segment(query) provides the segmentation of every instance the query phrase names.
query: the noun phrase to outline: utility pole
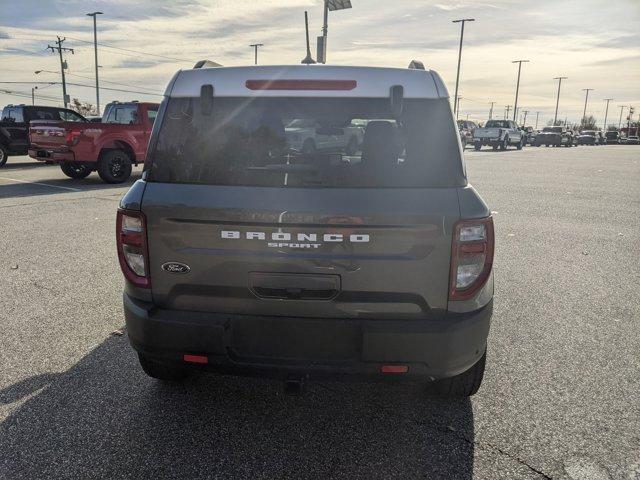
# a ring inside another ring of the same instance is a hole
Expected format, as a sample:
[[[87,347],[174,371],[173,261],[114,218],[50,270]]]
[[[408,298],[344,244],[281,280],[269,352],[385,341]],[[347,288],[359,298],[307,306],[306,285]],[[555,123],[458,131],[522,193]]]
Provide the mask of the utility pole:
[[[39,88],[36,86],[35,86],[31,88],[32,104],[32,106],[35,106],[35,90]]]
[[[511,105],[506,105],[508,106],[505,106],[506,111],[505,116],[505,120],[509,118],[509,113],[511,109]]]
[[[589,92],[595,89],[591,88],[587,88],[585,89],[581,89],[586,92],[585,98],[584,111],[583,110],[582,124],[585,125],[586,123],[586,112],[589,93]]]
[[[622,105],[620,107],[620,110],[621,108],[620,115],[618,129],[619,131],[621,127],[621,124],[623,113],[624,108],[626,108],[626,106]]]
[[[338,1],[334,0],[324,0],[323,23],[322,34],[323,35],[317,38],[317,55],[318,63],[326,63],[328,28],[328,15],[329,11],[334,11],[352,8],[351,1],[349,0],[342,0]]]
[[[258,47],[264,46],[264,44],[260,43],[255,43],[257,44],[252,44],[248,46],[255,48],[254,49],[254,65],[257,65],[258,63]]]
[[[490,121],[492,118],[493,110],[495,102],[493,100],[490,104],[489,119]]]
[[[461,61],[461,56],[463,41],[465,24],[467,21],[472,22],[476,20],[472,18],[467,18],[465,19],[460,19],[452,21],[452,23],[461,23],[461,31],[459,47],[459,53],[457,69],[456,81],[454,101],[454,111],[457,115],[458,108],[457,99],[458,99],[459,81]]]
[[[607,124],[608,110],[610,101],[615,100],[612,98],[608,98],[604,99],[606,102],[606,108],[605,113],[604,126],[603,131],[606,132],[607,130]]]
[[[312,58],[310,48],[309,38],[308,17],[308,13],[309,12],[305,11],[305,24],[306,46],[307,53],[306,57],[300,62],[303,64],[307,64],[307,65],[316,63],[316,61]]]
[[[52,53],[57,50],[59,54],[61,69],[62,82],[63,94],[63,100],[64,108],[67,108],[68,104],[68,97],[66,91],[66,81],[65,74],[64,70],[67,68],[66,63],[63,59],[63,51],[69,51],[74,55],[74,49],[62,47],[62,43],[67,39],[62,37],[62,39],[58,36],[56,42],[57,46],[48,45],[47,49],[51,49]]]
[[[85,15],[93,17],[94,39],[94,53],[95,71],[96,93],[96,107],[97,115],[100,116],[100,103],[99,90],[98,67],[98,62],[97,39],[97,28],[96,21],[97,15],[103,14],[102,12],[96,11],[92,13],[88,13]]]
[[[513,120],[516,121],[516,117],[518,108],[518,103],[519,87],[522,63],[527,63],[530,61],[528,60],[517,60],[515,61],[510,62],[513,63],[518,63],[518,69],[517,82],[515,98],[514,109],[514,116]]]
[[[459,112],[459,104],[460,100],[464,97],[457,95],[456,94],[456,98],[455,102],[457,106],[458,104],[458,108],[456,111],[455,109],[456,121],[458,120]]]
[[[541,112],[536,112],[536,121],[534,129],[537,130],[538,126],[539,114]]]
[[[557,118],[559,103],[561,84],[561,83],[563,79],[567,79],[569,77],[554,77],[555,80],[558,80],[558,84],[557,97],[553,126],[554,124],[554,127],[557,121]]]
[[[530,111],[525,110],[523,111],[524,115],[523,124],[522,122],[523,127],[526,127],[526,119],[529,112]]]

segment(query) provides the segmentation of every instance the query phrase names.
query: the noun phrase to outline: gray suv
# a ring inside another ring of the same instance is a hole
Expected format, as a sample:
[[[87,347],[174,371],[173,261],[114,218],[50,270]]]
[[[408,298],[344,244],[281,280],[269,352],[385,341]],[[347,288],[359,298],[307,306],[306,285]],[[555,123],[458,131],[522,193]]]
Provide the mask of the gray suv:
[[[153,129],[142,179],[135,183],[121,201],[117,217],[117,248],[125,281],[124,306],[128,335],[146,374],[159,379],[180,380],[191,367],[234,374],[273,376],[289,381],[320,377],[425,381],[436,394],[465,397],[476,393],[482,380],[492,307],[494,234],[491,212],[468,182],[446,88],[438,75],[414,62],[409,69],[324,66],[204,67],[178,72],[168,86]],[[298,120],[317,125],[317,134],[340,136],[354,123],[365,129],[361,143],[350,152],[293,149],[284,126]]]

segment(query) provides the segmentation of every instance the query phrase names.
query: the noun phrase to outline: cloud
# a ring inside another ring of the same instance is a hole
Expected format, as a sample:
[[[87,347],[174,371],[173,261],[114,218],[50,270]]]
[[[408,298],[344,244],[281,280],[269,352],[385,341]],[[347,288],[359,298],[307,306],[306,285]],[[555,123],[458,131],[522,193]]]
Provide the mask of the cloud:
[[[164,62],[159,60],[141,59],[136,59],[132,58],[130,59],[126,59],[122,60],[114,66],[117,68],[126,68],[124,69],[132,68],[136,69],[141,68],[147,68],[155,66]]]
[[[1,30],[0,31],[0,39],[10,39],[12,38],[8,33]]]
[[[640,55],[632,55],[626,56],[613,58],[609,58],[596,61],[589,62],[584,64],[586,66],[614,66],[624,64],[640,64]]]

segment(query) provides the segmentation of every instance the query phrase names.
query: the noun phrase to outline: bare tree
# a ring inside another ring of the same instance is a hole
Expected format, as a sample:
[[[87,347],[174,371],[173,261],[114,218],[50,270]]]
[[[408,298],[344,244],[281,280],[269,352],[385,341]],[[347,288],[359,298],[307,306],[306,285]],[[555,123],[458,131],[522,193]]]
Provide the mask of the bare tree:
[[[71,108],[77,112],[84,116],[88,116],[97,115],[97,111],[94,105],[88,102],[82,102],[76,98],[73,98]]]

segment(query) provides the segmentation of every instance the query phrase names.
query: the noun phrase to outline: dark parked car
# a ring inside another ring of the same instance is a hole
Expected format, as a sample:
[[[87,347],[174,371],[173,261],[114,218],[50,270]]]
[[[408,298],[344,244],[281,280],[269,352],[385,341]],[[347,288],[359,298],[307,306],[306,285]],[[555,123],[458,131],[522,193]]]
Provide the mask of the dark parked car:
[[[617,131],[609,131],[605,132],[606,144],[620,144],[620,133]]]
[[[527,145],[533,145],[535,138],[537,134],[533,127],[529,126],[525,127],[522,127],[522,128],[524,135],[524,144]]]
[[[607,144],[605,138],[600,131],[589,130],[585,130],[580,132],[580,134],[576,138],[578,145],[589,145],[594,146]]]
[[[5,164],[9,156],[27,155],[29,147],[29,122],[33,120],[49,120],[71,122],[88,122],[83,116],[72,110],[61,108],[45,106],[9,105],[2,110],[2,114],[0,120],[0,167]]]
[[[457,122],[458,128],[460,132],[460,136],[463,149],[466,148],[467,144],[473,144],[473,133],[478,126],[475,122],[466,120],[458,120]]]
[[[492,306],[494,233],[491,212],[468,182],[446,87],[436,72],[420,69],[301,65],[199,68],[179,71],[170,83],[150,139],[144,174],[121,200],[117,216],[117,249],[125,284],[123,300],[128,336],[144,371],[154,378],[180,381],[191,367],[227,373],[277,377],[298,384],[310,377],[385,379],[426,382],[435,393],[459,398],[474,394],[482,382]],[[363,124],[364,132],[361,149],[349,156],[340,152],[292,150],[285,126],[296,120],[318,121],[327,130]]]
[[[548,127],[544,127],[543,130],[536,135],[533,145],[537,147],[544,145],[558,147],[562,146],[567,147],[572,147],[575,143],[573,132],[565,127],[561,126],[550,126]]]

